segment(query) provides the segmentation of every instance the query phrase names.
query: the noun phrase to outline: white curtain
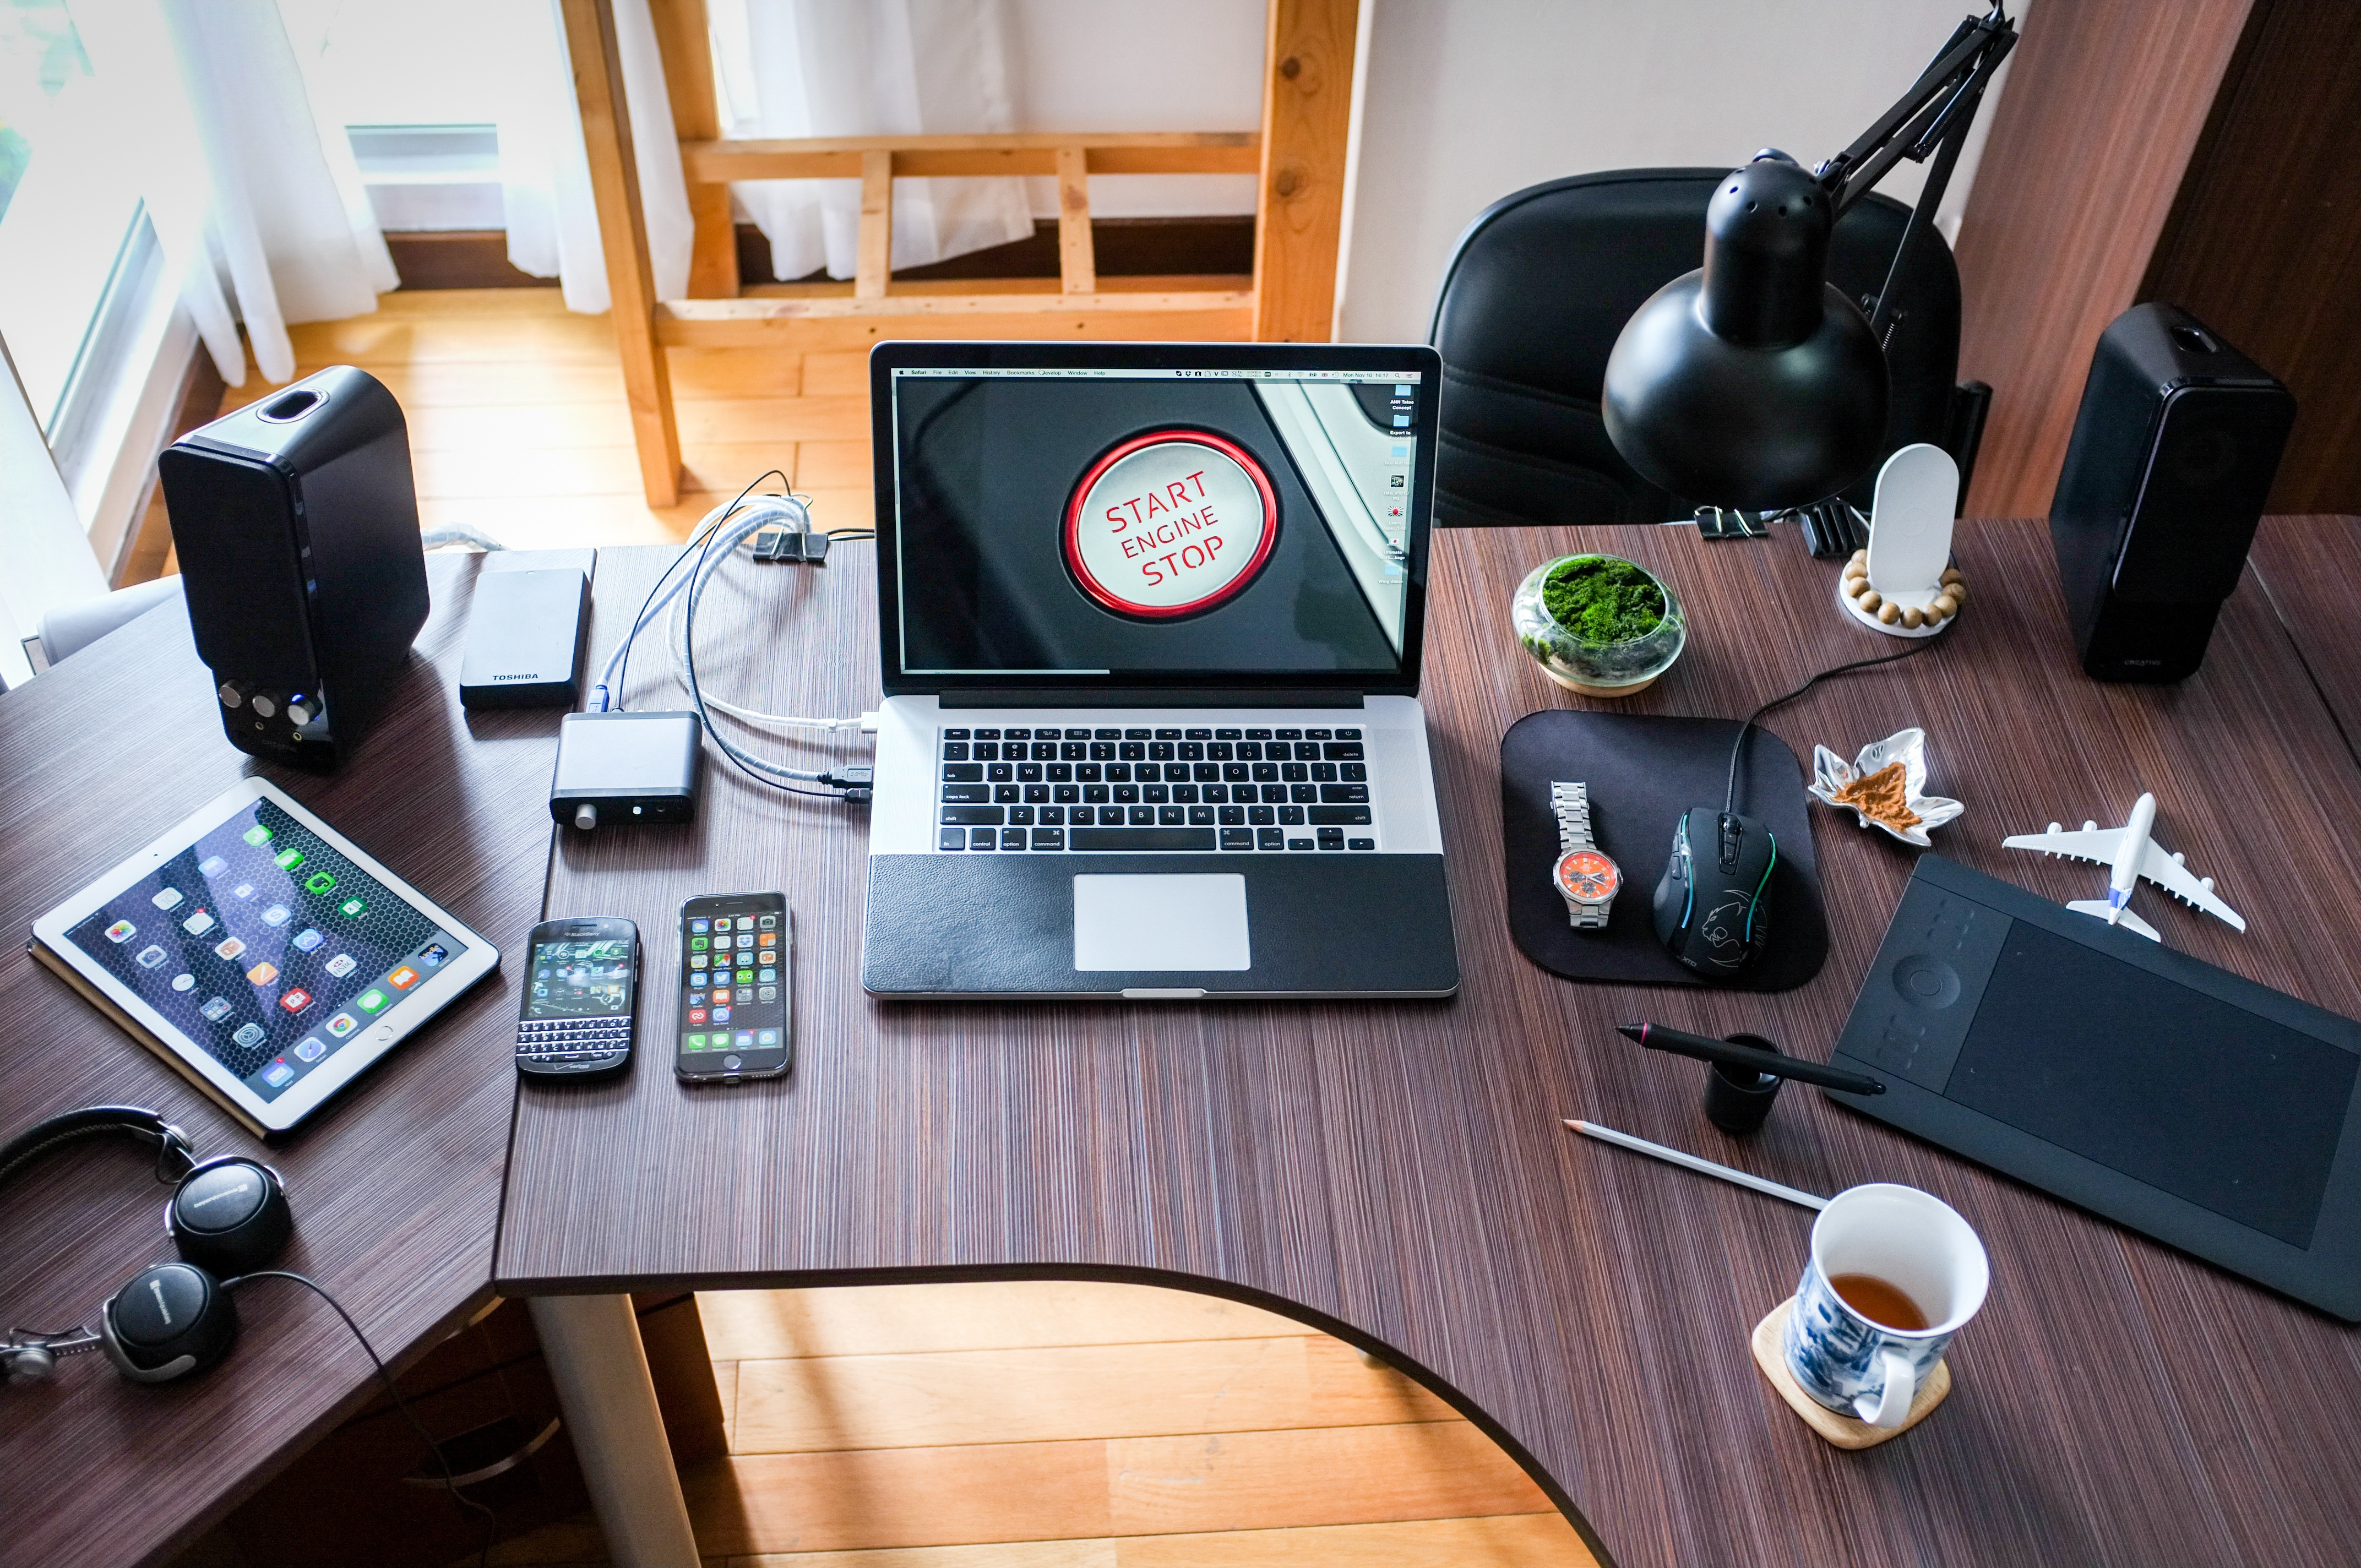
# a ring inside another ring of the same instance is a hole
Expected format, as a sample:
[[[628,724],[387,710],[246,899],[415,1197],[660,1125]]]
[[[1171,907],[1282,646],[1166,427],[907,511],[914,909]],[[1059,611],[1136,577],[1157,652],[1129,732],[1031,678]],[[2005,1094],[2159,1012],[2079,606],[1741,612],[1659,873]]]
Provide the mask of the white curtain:
[[[0,574],[0,691],[14,689],[34,675],[21,641],[38,631],[42,618],[51,610],[105,595],[107,586],[79,516],[8,356],[5,343],[0,343],[0,560],[7,565]]]
[[[496,6],[487,15],[484,44],[515,63],[513,93],[497,126],[510,261],[529,275],[559,278],[568,308],[595,314],[609,308],[609,289],[563,24],[555,0]],[[613,7],[655,291],[661,301],[686,297],[694,232],[661,61],[646,0],[616,0]]]
[[[741,137],[1005,133],[1013,128],[1005,17],[994,0],[709,0],[727,134]],[[905,269],[1028,237],[1034,228],[1021,179],[898,180],[894,189],[892,267]],[[850,278],[855,270],[859,202],[858,181],[772,181],[734,182],[736,203],[772,243],[774,275],[795,280],[824,268],[832,278]]]
[[[243,320],[258,367],[269,382],[285,382],[296,373],[288,324],[368,313],[399,281],[339,123],[323,128],[274,0],[128,0],[123,4],[78,9],[75,20],[100,82],[107,82],[148,170],[143,194],[160,245],[216,367],[231,385],[244,384],[247,360],[234,324]]]

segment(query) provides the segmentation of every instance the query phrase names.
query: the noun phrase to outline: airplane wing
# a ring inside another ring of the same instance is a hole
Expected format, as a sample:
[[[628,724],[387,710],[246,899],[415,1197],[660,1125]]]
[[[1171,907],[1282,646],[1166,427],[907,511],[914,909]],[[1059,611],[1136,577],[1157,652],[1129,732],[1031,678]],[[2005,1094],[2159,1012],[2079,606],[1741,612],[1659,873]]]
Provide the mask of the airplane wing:
[[[2026,850],[2112,866],[2123,836],[2122,828],[2069,832],[2054,831],[2009,837],[2004,840],[2004,847]]]
[[[2164,852],[2152,840],[2148,843],[2138,874],[2180,900],[2220,919],[2242,932],[2246,927],[2243,918],[2180,862]]]

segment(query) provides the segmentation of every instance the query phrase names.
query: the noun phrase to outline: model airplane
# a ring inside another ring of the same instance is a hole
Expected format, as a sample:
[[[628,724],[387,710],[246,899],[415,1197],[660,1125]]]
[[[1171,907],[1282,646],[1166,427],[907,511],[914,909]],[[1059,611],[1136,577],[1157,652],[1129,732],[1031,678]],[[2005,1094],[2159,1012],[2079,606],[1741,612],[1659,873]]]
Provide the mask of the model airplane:
[[[2171,894],[2243,931],[2246,924],[2236,912],[2213,894],[2213,879],[2195,877],[2185,869],[2183,854],[2167,854],[2148,838],[2157,810],[2154,794],[2143,793],[2125,827],[2117,829],[2099,829],[2094,822],[2086,821],[2081,832],[2066,832],[2054,821],[2044,833],[2015,836],[2004,839],[2004,847],[2027,850],[2112,866],[2107,899],[2071,901],[2065,906],[2160,941],[2160,934],[2126,907],[2138,878],[2145,877]]]

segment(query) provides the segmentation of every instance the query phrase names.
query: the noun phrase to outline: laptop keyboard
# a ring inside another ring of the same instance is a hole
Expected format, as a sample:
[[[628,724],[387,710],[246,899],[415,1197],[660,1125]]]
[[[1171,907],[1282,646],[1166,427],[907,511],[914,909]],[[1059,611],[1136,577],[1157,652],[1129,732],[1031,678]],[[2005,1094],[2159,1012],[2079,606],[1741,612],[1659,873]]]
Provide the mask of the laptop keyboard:
[[[1373,851],[1377,849],[1370,784],[1360,728],[1131,728],[1046,726],[944,728],[939,731],[938,848],[941,851],[1049,852]]]

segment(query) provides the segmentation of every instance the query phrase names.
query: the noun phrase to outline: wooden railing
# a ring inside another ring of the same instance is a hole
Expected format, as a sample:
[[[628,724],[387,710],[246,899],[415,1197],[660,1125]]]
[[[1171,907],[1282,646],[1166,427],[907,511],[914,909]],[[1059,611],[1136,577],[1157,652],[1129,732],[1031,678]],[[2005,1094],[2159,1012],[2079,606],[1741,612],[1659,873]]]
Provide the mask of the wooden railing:
[[[681,346],[836,351],[897,337],[1325,341],[1333,315],[1357,0],[1269,0],[1263,129],[1256,132],[1000,135],[720,140],[703,0],[651,0],[696,232],[687,301],[654,301],[609,0],[563,0],[566,28],[645,489],[652,506],[677,499],[679,461],[664,349]],[[1060,277],[917,284],[892,280],[892,181],[901,177],[1054,177],[1059,186]],[[1253,275],[1102,280],[1096,270],[1088,186],[1090,174],[1213,174],[1259,177]],[[819,178],[862,181],[855,278],[846,285],[767,286],[755,297],[741,294],[728,193],[730,181]]]
[[[1099,136],[998,135],[700,141],[681,144],[685,172],[691,184],[785,178],[858,178],[863,184],[854,295],[879,300],[892,292],[887,265],[891,245],[890,181],[897,178],[1042,176],[1059,180],[1060,291],[1071,295],[1096,292],[1087,175],[1257,173],[1260,166],[1260,137],[1253,133],[1146,133]]]

